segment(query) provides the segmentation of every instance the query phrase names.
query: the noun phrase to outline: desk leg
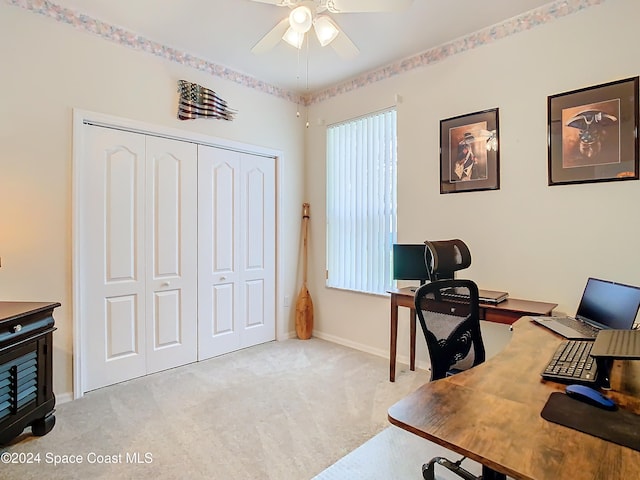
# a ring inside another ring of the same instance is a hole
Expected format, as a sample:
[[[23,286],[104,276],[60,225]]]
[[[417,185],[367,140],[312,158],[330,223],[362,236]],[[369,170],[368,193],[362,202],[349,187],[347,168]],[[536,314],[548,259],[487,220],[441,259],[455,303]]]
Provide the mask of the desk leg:
[[[391,297],[390,328],[390,382],[395,382],[396,351],[397,339],[398,317],[398,307],[397,300],[396,296],[392,294]]]
[[[482,480],[506,480],[506,475],[495,471],[483,465],[482,468]]]
[[[416,337],[416,312],[414,308],[411,308],[410,311],[410,370],[415,372],[415,359]]]

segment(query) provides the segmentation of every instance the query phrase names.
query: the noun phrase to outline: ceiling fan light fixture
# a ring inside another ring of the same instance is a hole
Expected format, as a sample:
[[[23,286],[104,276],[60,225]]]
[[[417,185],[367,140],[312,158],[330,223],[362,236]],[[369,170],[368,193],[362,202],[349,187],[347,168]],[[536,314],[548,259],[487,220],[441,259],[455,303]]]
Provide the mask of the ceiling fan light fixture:
[[[303,34],[309,31],[311,27],[313,22],[313,18],[312,13],[310,8],[306,6],[299,6],[292,10],[289,17],[290,28],[299,33]]]
[[[316,18],[313,23],[316,35],[319,42],[323,47],[329,44],[336,38],[339,33],[339,30],[336,25],[331,18],[325,15],[321,15]]]
[[[290,26],[282,37],[283,40],[292,46],[300,50],[304,41],[305,32],[297,32]]]

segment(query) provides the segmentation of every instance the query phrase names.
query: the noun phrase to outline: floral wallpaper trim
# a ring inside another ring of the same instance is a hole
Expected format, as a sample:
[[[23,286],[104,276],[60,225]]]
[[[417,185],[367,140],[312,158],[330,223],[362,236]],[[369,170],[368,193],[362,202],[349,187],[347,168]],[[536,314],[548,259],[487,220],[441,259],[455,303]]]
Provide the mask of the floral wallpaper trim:
[[[168,46],[163,45],[131,32],[58,5],[48,0],[4,0],[7,3],[70,25],[76,28],[133,49],[151,54],[179,64],[184,65],[262,92],[297,103],[301,102],[300,95],[269,84],[257,79]]]
[[[583,10],[592,6],[604,3],[607,0],[563,0],[548,4],[498,24],[408,58],[356,77],[353,79],[334,86],[302,97],[304,104],[308,105],[324,101],[328,99],[403,73],[439,62],[449,57],[490,43],[527,30],[554,20]]]
[[[136,34],[58,5],[48,0],[4,0],[8,4],[16,6],[70,25],[80,30],[91,33],[124,46],[155,55],[164,59],[184,65],[259,91],[296,103],[311,105],[397,75],[441,61],[449,57],[493,42],[605,2],[607,0],[559,0],[512,18],[502,23],[487,28],[453,41],[356,77],[350,80],[317,92],[302,96],[225,67],[153,41]]]

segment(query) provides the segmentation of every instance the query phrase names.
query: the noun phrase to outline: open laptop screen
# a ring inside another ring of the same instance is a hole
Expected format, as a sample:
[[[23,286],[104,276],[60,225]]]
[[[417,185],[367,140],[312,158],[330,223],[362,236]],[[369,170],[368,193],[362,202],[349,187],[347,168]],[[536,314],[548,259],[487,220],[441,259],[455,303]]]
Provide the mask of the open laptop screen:
[[[604,280],[589,278],[575,317],[593,321],[603,326],[613,329],[630,329],[640,308],[640,288]]]

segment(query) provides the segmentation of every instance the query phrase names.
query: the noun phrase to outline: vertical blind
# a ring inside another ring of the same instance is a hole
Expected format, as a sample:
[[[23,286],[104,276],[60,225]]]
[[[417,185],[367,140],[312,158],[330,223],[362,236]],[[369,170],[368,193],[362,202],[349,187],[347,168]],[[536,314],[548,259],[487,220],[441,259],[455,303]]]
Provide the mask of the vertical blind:
[[[396,181],[397,145],[396,110],[392,109],[328,127],[327,138],[327,286],[371,293],[384,293],[392,284],[391,254],[392,246],[396,239]]]

